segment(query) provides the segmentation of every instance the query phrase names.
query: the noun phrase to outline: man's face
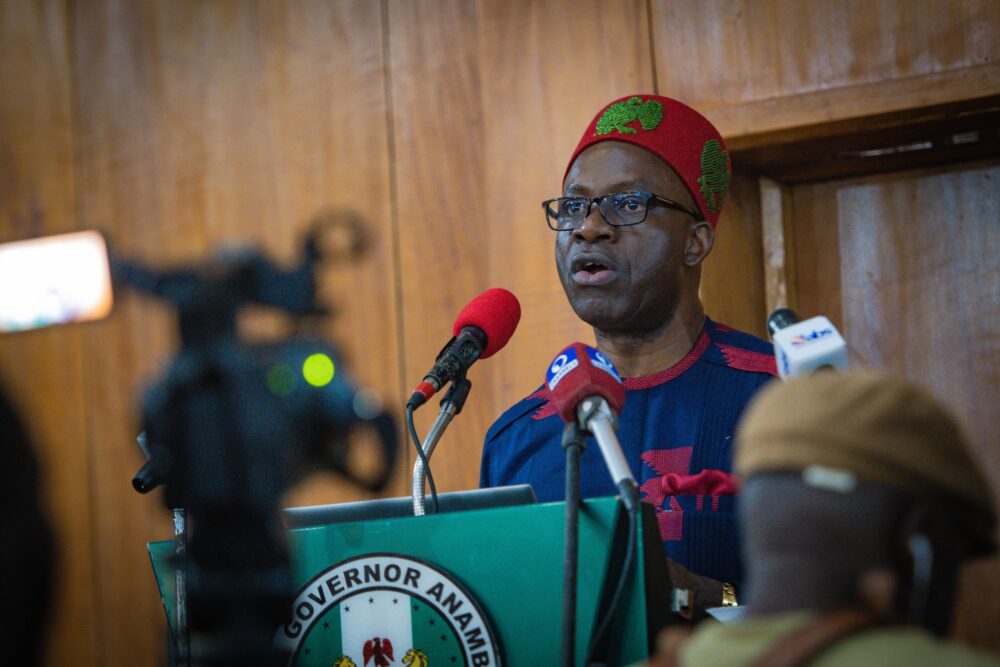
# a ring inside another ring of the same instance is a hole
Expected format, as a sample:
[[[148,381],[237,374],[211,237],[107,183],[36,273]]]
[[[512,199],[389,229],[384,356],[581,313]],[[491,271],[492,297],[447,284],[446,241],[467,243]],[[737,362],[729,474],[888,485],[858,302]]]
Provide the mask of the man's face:
[[[649,209],[647,219],[638,225],[616,227],[606,224],[596,205],[585,221],[574,231],[557,232],[555,251],[557,269],[566,294],[577,316],[605,334],[624,334],[640,336],[657,332],[672,318],[687,271],[684,262],[685,243],[695,219],[685,213],[653,204]],[[623,142],[605,141],[589,147],[576,158],[565,179],[564,196],[592,197],[615,192],[648,191],[696,209],[693,199],[681,180],[668,165],[651,153],[637,146]]]

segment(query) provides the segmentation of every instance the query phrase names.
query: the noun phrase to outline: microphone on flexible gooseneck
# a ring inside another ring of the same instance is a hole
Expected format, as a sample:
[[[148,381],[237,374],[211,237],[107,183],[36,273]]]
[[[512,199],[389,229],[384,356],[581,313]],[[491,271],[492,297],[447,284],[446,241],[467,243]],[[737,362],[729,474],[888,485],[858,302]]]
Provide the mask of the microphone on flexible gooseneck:
[[[432,367],[413,391],[406,405],[407,430],[419,456],[414,466],[412,485],[414,514],[418,516],[425,514],[424,497],[424,480],[430,485],[435,514],[438,508],[436,487],[429,466],[429,458],[450,422],[462,409],[471,387],[465,371],[478,359],[490,357],[506,345],[520,320],[520,305],[513,293],[501,288],[492,288],[475,297],[459,314],[453,326],[453,337],[442,349]],[[414,412],[449,381],[452,385],[443,398],[438,416],[423,441],[418,437],[413,418]]]
[[[565,422],[576,421],[582,429],[595,437],[610,474],[621,493],[623,501],[630,511],[635,511],[638,501],[638,486],[623,453],[616,434],[617,418],[624,404],[625,392],[622,381],[612,363],[600,351],[577,341],[562,351],[551,364],[547,373],[547,385],[555,408]]]
[[[478,359],[490,357],[506,345],[516,328],[520,318],[520,305],[516,297],[508,290],[501,288],[492,288],[475,297],[459,314],[453,326],[453,337],[442,349],[432,367],[413,391],[407,403],[407,407],[417,408],[424,403],[447,383],[460,376]]]

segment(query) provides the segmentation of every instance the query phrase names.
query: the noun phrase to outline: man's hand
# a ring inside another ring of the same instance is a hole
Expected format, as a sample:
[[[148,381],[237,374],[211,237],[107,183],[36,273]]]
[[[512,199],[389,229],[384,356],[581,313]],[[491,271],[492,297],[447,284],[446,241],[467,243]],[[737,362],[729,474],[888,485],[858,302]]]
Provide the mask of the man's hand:
[[[689,591],[689,613],[680,614],[695,624],[706,617],[708,608],[723,606],[723,582],[695,574],[680,564],[668,558],[667,561],[670,578],[673,588]]]

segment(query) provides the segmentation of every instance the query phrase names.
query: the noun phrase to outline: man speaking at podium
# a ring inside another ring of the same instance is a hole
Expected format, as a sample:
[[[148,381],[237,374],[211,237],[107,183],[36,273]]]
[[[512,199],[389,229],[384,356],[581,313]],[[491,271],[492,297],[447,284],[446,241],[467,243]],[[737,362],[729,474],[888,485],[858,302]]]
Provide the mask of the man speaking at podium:
[[[776,372],[770,344],[707,319],[699,295],[701,265],[713,247],[714,235],[731,176],[729,157],[719,132],[701,114],[673,99],[652,95],[634,95],[613,102],[600,111],[587,128],[566,169],[562,196],[543,202],[547,224],[554,231],[556,268],[574,313],[593,327],[598,349],[610,358],[624,378],[626,397],[617,434],[646,501],[654,505],[675,588],[690,590],[696,610],[733,602],[741,577],[731,469],[731,443],[737,420],[751,396]],[[480,486],[529,483],[541,502],[563,499],[565,462],[560,443],[563,425],[543,388],[506,410],[487,433],[482,460]],[[582,497],[613,496],[617,491],[593,442],[580,459]]]

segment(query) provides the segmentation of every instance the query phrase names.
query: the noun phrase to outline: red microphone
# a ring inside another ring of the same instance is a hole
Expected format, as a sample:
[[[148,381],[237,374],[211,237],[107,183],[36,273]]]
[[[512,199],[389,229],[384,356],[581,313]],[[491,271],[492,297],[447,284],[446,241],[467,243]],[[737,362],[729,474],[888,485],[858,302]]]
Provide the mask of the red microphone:
[[[519,302],[514,294],[504,288],[490,288],[469,302],[457,316],[453,326],[453,336],[459,336],[463,329],[470,326],[480,329],[486,336],[486,346],[479,355],[479,358],[488,358],[504,347],[512,336],[519,322],[521,311]]]
[[[610,360],[599,351],[577,341],[562,351],[551,363],[546,376],[546,383],[552,402],[561,418],[566,422],[578,422],[580,429],[593,435],[598,444],[610,474],[621,493],[623,501],[630,511],[638,509],[638,488],[616,435],[617,417],[624,405],[625,390],[621,379]]]
[[[500,288],[492,288],[477,296],[465,306],[456,319],[453,328],[453,337],[440,352],[433,367],[416,387],[407,403],[407,407],[416,408],[423,404],[445,384],[465,372],[477,359],[490,357],[506,345],[516,328],[520,318],[520,305],[517,299],[510,291]]]
[[[612,363],[605,356],[595,349],[580,342],[575,342],[565,349],[554,359],[547,372],[546,380],[553,404],[563,421],[570,422],[577,419],[577,409],[582,400],[591,396],[603,398],[616,415],[620,413],[624,403],[625,395],[622,381]]]

